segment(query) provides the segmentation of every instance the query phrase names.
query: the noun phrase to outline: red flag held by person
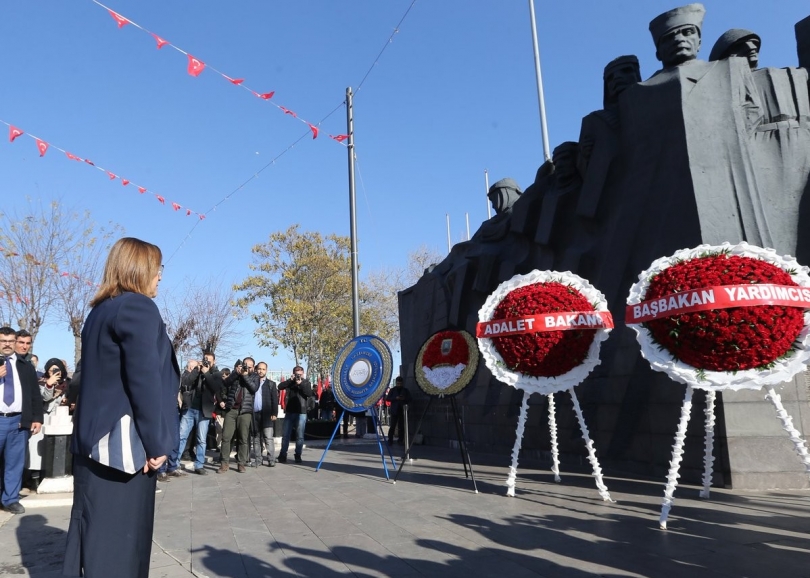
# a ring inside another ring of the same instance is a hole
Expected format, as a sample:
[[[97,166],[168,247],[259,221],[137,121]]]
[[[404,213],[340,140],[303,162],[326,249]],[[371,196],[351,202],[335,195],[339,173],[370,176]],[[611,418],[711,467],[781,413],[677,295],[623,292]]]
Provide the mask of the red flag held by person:
[[[36,143],[38,148],[40,152],[40,157],[44,156],[49,146],[48,143],[39,139],[36,139]]]
[[[317,398],[320,400],[323,389],[323,383],[321,378],[319,377],[318,379],[316,392],[317,394]]]
[[[117,23],[119,29],[130,23],[130,21],[124,17],[117,13],[111,10],[109,10],[110,15],[114,18]]]
[[[23,131],[11,125],[9,125],[9,141],[12,142],[18,137],[25,133]]]
[[[188,66],[187,70],[190,75],[196,77],[204,70],[205,66],[203,62],[189,54],[188,57]]]

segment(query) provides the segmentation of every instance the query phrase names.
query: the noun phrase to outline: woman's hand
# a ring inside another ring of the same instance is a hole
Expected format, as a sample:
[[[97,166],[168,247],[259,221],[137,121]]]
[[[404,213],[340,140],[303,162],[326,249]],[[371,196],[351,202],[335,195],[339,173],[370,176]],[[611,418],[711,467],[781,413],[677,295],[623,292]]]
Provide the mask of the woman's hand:
[[[147,473],[150,469],[154,471],[158,470],[163,464],[166,460],[168,456],[164,455],[159,457],[153,458],[148,458],[146,463],[144,466],[143,473]]]

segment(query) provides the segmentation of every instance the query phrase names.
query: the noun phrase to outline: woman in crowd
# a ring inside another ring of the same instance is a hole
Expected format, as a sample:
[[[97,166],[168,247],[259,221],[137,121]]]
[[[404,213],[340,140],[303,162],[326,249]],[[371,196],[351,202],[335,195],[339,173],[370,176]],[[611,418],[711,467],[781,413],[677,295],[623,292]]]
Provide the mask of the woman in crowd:
[[[74,497],[63,572],[68,576],[132,578],[148,578],[155,506],[156,472],[179,442],[177,402],[180,372],[165,325],[153,300],[162,275],[161,252],[157,246],[132,238],[121,238],[112,248],[106,262],[102,282],[90,305],[92,309],[82,330],[82,384],[74,415],[73,453]]]

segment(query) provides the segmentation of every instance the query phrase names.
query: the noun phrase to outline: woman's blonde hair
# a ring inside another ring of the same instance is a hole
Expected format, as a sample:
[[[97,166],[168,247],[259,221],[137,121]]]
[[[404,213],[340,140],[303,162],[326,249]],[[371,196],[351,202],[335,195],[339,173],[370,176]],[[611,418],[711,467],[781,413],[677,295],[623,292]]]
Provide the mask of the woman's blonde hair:
[[[162,258],[161,250],[157,246],[135,238],[126,237],[118,240],[111,249],[106,261],[101,285],[89,305],[94,307],[106,299],[117,296],[127,291],[139,293],[150,297],[151,283],[160,270]]]

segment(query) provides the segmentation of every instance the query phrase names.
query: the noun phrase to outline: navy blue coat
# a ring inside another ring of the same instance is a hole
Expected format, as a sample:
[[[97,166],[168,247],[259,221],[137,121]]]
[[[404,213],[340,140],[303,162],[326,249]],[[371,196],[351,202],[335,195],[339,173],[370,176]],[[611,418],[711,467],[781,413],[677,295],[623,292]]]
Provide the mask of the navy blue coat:
[[[105,300],[93,308],[85,322],[82,333],[82,384],[74,416],[73,453],[89,457],[95,444],[113,429],[123,416],[130,415],[148,458],[169,455],[179,442],[178,394],[180,381],[180,370],[164,323],[154,301],[142,294],[126,292],[119,296]]]

